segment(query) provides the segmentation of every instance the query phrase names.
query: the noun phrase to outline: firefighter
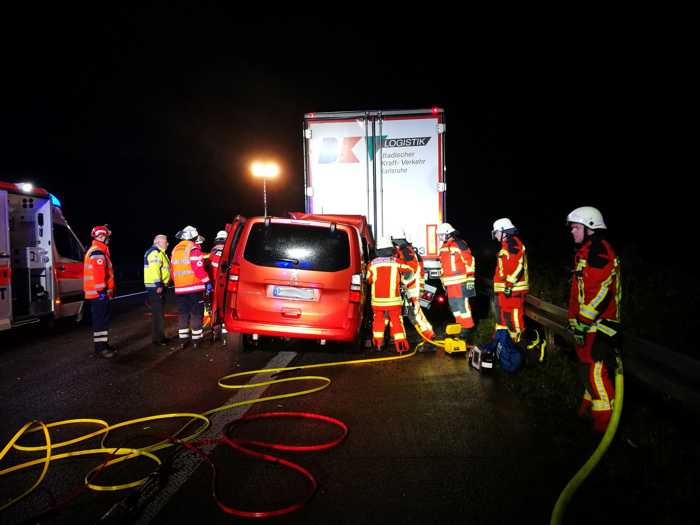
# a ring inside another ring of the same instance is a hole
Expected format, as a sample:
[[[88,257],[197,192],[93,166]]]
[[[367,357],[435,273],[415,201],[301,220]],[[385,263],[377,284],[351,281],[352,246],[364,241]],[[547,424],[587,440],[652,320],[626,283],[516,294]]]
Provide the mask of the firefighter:
[[[150,307],[152,319],[152,344],[166,347],[170,340],[164,336],[164,313],[166,298],[166,290],[171,281],[170,268],[170,261],[166,253],[168,245],[167,236],[160,234],[155,236],[152,247],[148,249],[144,256],[144,284],[148,294],[148,300]]]
[[[412,277],[410,281],[404,283],[406,292],[407,317],[414,326],[417,332],[427,339],[432,340],[435,336],[431,325],[427,319],[420,305],[420,299],[423,290],[424,284],[422,259],[418,253],[409,241],[403,229],[399,229],[392,234],[392,242],[396,249],[396,258],[403,264],[410,267],[412,271]]]
[[[509,218],[501,218],[494,222],[491,234],[493,239],[500,242],[501,248],[497,255],[497,262],[493,279],[494,291],[496,298],[496,330],[507,330],[513,342],[519,343],[524,329],[524,301],[529,289],[528,276],[528,265],[525,245],[517,235],[518,231]]]
[[[447,294],[450,308],[456,320],[464,329],[471,330],[474,326],[468,299],[475,296],[475,260],[467,243],[459,237],[459,233],[448,223],[443,223],[437,226],[437,234],[442,244],[439,250],[439,257],[441,265],[441,280]]]
[[[620,261],[611,245],[605,238],[607,228],[599,210],[588,205],[574,210],[568,215],[567,220],[576,247],[568,310],[569,326],[574,335],[576,352],[581,364],[581,376],[585,387],[579,414],[585,418],[590,411],[595,432],[604,432],[610,420],[615,393],[606,362],[612,360],[619,345],[621,331],[620,318],[621,285],[620,272]]]
[[[114,274],[108,246],[111,235],[110,229],[106,226],[95,226],[91,231],[92,243],[84,258],[84,267],[83,286],[85,299],[89,302],[92,316],[94,351],[96,356],[109,359],[116,355],[116,350],[109,345],[110,302],[114,295]]]
[[[383,345],[386,328],[389,324],[390,333],[394,340],[395,349],[399,353],[408,351],[409,347],[402,319],[402,310],[403,300],[401,294],[401,280],[408,281],[414,278],[412,270],[409,266],[401,263],[395,256],[391,238],[387,236],[380,239],[376,247],[377,257],[372,260],[368,266],[367,273],[367,281],[371,286],[371,304],[373,312],[373,342],[376,349],[380,351]]]
[[[219,271],[219,267],[225,244],[228,234],[226,230],[220,230],[217,234],[210,254],[208,272],[211,280],[214,286],[211,303],[212,305],[212,326],[214,337],[219,333],[222,341],[222,345],[227,345],[227,331],[223,320],[218,319],[216,289],[216,285]]]
[[[176,302],[178,306],[178,329],[180,345],[180,349],[184,349],[190,342],[190,336],[194,349],[199,348],[203,335],[202,321],[204,310],[204,292],[210,293],[212,286],[210,280],[205,270],[203,257],[199,245],[194,242],[199,236],[197,230],[191,226],[187,226],[175,235],[180,241],[173,250],[171,255],[172,273],[175,286]]]

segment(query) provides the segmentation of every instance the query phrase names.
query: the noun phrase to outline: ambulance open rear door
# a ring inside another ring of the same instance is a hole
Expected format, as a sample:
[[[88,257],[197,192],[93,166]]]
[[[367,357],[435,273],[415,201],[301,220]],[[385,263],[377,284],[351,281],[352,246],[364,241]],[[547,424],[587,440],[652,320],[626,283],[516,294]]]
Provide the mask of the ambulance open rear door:
[[[11,328],[12,308],[10,254],[9,237],[8,210],[8,195],[6,191],[0,189],[0,330],[5,330]]]

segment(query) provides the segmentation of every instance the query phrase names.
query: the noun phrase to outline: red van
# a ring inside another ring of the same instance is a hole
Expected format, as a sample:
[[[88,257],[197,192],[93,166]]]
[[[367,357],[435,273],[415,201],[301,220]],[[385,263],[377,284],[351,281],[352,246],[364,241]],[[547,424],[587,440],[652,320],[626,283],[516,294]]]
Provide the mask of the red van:
[[[324,344],[328,341],[360,342],[365,314],[365,270],[373,240],[363,216],[311,215],[292,213],[293,218],[259,217],[248,219],[238,217],[233,222],[221,260],[221,269],[216,286],[217,305],[228,331],[241,333],[244,348],[254,347],[262,336],[314,339]]]

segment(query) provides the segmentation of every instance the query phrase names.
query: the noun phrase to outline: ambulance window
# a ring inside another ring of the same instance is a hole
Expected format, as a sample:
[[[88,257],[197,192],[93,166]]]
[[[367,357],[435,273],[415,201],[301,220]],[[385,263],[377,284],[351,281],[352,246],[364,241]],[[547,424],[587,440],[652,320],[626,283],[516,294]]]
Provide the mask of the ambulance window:
[[[267,227],[262,223],[256,223],[251,229],[244,252],[245,259],[255,264],[262,266],[333,272],[345,269],[350,266],[350,248],[348,234],[340,229],[331,230],[331,228],[288,224],[271,224]]]
[[[64,225],[54,223],[54,239],[56,250],[61,257],[78,261],[82,260],[84,254],[82,248],[70,230]]]

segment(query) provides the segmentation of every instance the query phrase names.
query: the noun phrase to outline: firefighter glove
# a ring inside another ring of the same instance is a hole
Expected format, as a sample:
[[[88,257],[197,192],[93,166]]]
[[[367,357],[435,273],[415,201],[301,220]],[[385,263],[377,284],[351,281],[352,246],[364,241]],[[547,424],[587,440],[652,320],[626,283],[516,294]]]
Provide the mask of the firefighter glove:
[[[585,324],[577,320],[573,320],[573,324],[570,320],[570,326],[572,329],[576,345],[579,346],[583,346],[585,340],[585,336],[588,331],[588,326]]]
[[[105,291],[103,290],[99,292],[98,293],[98,299],[101,300],[105,300],[107,297],[107,295]]]
[[[213,287],[211,283],[212,282],[207,282],[205,287],[207,295],[208,293],[209,295],[212,291]]]
[[[160,295],[164,292],[164,288],[162,287],[157,287],[156,290],[156,294]]]
[[[504,294],[506,297],[510,297],[512,293],[512,289],[513,285],[510,283],[508,281],[505,285],[504,290]]]

